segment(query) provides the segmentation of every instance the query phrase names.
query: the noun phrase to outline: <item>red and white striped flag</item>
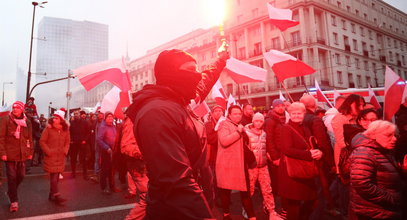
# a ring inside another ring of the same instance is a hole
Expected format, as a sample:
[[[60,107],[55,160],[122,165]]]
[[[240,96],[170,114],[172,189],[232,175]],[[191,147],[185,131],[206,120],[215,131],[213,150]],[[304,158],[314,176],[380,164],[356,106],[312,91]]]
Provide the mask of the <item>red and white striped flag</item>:
[[[226,99],[227,97],[222,86],[222,85],[219,80],[214,84],[214,86],[212,88],[212,94],[211,92],[212,99],[214,99],[217,105],[221,106],[224,109],[226,109]]]
[[[404,91],[406,85],[405,81],[387,66],[386,67],[385,75],[384,108],[384,119],[390,121],[391,121],[394,115],[398,110],[402,102],[402,99]]]
[[[260,82],[264,82],[266,79],[267,74],[267,70],[264,69],[250,64],[246,63],[234,58],[231,58],[227,60],[227,61],[225,69],[226,73],[237,83],[239,84],[243,83]]]
[[[264,53],[264,57],[269,64],[275,75],[279,80],[281,82],[287,78],[296,77],[302,76],[314,73],[315,71],[314,69],[296,58],[288,54],[275,50],[271,50],[268,52]]]
[[[267,6],[270,19],[272,24],[274,25],[282,31],[284,31],[288,28],[295,26],[299,24],[299,22],[297,21],[292,20],[292,10],[288,9],[281,9],[273,7],[270,3],[267,3]]]
[[[334,105],[336,105],[336,99],[340,96],[342,95],[335,89],[334,88],[333,99]]]
[[[283,101],[283,102],[286,101],[286,100],[281,91],[280,89],[279,91],[279,99]]]
[[[375,108],[376,109],[380,109],[381,107],[375,94],[373,90],[370,85],[369,83],[368,85],[368,91],[369,97],[369,101]]]
[[[121,91],[118,87],[114,86],[104,97],[102,101],[100,111],[103,113],[107,112],[111,112],[117,117],[121,119],[124,119],[123,108],[127,107],[131,104],[130,101],[129,91],[124,91],[126,92]]]
[[[131,90],[131,85],[129,76],[124,57],[120,59],[109,60],[80,67],[74,70],[73,71],[76,76],[87,91],[91,90],[93,88],[104,81],[108,81],[122,90],[120,91],[127,91]]]
[[[315,80],[315,85],[316,89],[317,99],[319,102],[324,102],[328,104],[331,109],[333,106],[329,100],[323,93],[316,79]]]
[[[195,115],[199,117],[202,117],[206,115],[210,112],[210,109],[206,102],[206,101],[201,102],[197,104],[195,101],[196,100],[191,100],[190,106]]]

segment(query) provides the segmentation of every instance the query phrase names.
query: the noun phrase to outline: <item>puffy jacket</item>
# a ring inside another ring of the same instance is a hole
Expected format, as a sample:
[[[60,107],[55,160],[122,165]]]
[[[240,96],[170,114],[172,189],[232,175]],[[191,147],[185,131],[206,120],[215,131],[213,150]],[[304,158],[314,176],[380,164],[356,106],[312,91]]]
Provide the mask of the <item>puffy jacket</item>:
[[[100,147],[100,149],[105,150],[107,151],[109,148],[114,151],[114,150],[116,139],[117,130],[115,125],[109,125],[105,123],[99,127],[97,135],[97,140],[96,138],[97,143]]]
[[[364,136],[363,133],[359,133],[352,139],[352,145],[353,151],[349,158],[350,166],[350,208],[357,214],[376,219],[395,219],[400,218],[401,196],[403,188],[403,183],[402,178],[394,164],[396,164],[390,152],[381,147],[377,142]]]
[[[280,144],[281,134],[281,129],[282,127],[285,123],[286,117],[284,116],[279,116],[272,111],[267,115],[269,116],[265,121],[266,142],[267,152],[270,156],[272,160],[279,160],[282,155],[280,147],[281,143]]]
[[[249,149],[252,150],[256,158],[257,166],[259,168],[263,167],[267,165],[267,161],[266,142],[266,135],[265,131],[261,130],[260,129],[260,133],[256,133],[256,131],[252,130],[253,124],[249,124],[245,126],[246,130],[246,134],[248,135],[249,139]]]
[[[46,127],[43,132],[40,139],[40,146],[44,153],[44,171],[52,173],[60,173],[64,171],[65,165],[65,157],[68,152],[70,141],[69,129],[65,131],[50,127]]]
[[[17,124],[12,120],[10,115],[6,115],[0,118],[0,157],[7,156],[7,161],[26,161],[29,157],[33,155],[32,127],[30,120],[26,120],[27,127],[22,127],[21,125],[20,132],[20,139],[15,138],[14,133],[17,128]]]

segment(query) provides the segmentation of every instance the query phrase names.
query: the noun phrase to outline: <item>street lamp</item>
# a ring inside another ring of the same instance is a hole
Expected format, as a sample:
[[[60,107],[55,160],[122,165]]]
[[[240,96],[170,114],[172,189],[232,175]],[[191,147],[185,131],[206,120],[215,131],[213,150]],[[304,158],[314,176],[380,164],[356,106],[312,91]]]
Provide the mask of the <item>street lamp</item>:
[[[29,59],[28,76],[27,80],[26,97],[26,101],[28,101],[30,88],[31,74],[31,68],[32,52],[33,36],[34,28],[35,14],[36,6],[43,8],[43,6],[42,5],[47,3],[47,1],[43,1],[45,2],[32,2],[33,8],[32,26],[30,44],[30,52]]]
[[[13,84],[13,82],[3,82],[2,97],[2,106],[4,106],[4,88],[6,84]]]

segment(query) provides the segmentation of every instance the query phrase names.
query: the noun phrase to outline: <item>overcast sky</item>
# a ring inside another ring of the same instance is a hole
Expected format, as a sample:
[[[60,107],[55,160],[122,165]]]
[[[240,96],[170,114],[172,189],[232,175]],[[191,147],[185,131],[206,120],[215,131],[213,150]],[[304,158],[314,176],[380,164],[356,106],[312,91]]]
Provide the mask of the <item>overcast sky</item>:
[[[217,0],[49,0],[43,7],[36,10],[35,24],[37,29],[39,21],[45,16],[56,17],[82,21],[86,20],[109,25],[109,59],[116,58],[126,54],[126,49],[128,44],[129,56],[133,59],[143,55],[147,50],[169,41],[198,28],[208,28],[215,25],[212,16],[208,12],[210,8],[208,2]],[[16,65],[28,72],[29,48],[33,7],[30,0],[9,0],[1,2],[0,11],[0,88],[5,81],[15,81]],[[407,0],[386,0],[390,4],[407,13]],[[6,85],[6,102],[10,103],[14,101],[15,85]],[[34,40],[32,69],[35,73],[36,40]]]

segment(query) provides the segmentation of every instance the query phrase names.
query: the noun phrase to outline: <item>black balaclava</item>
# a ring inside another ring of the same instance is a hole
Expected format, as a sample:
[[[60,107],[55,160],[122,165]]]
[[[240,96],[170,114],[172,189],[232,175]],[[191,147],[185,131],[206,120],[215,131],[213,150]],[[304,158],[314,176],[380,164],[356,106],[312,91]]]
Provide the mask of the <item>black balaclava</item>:
[[[187,70],[179,70],[180,66],[186,63],[191,61],[196,62],[192,55],[184,51],[176,49],[166,50],[160,53],[156,61],[154,69],[156,81],[156,85],[163,85],[167,86],[171,88],[179,94],[188,102],[196,97],[196,88],[198,84],[201,79],[201,73],[195,71]]]

